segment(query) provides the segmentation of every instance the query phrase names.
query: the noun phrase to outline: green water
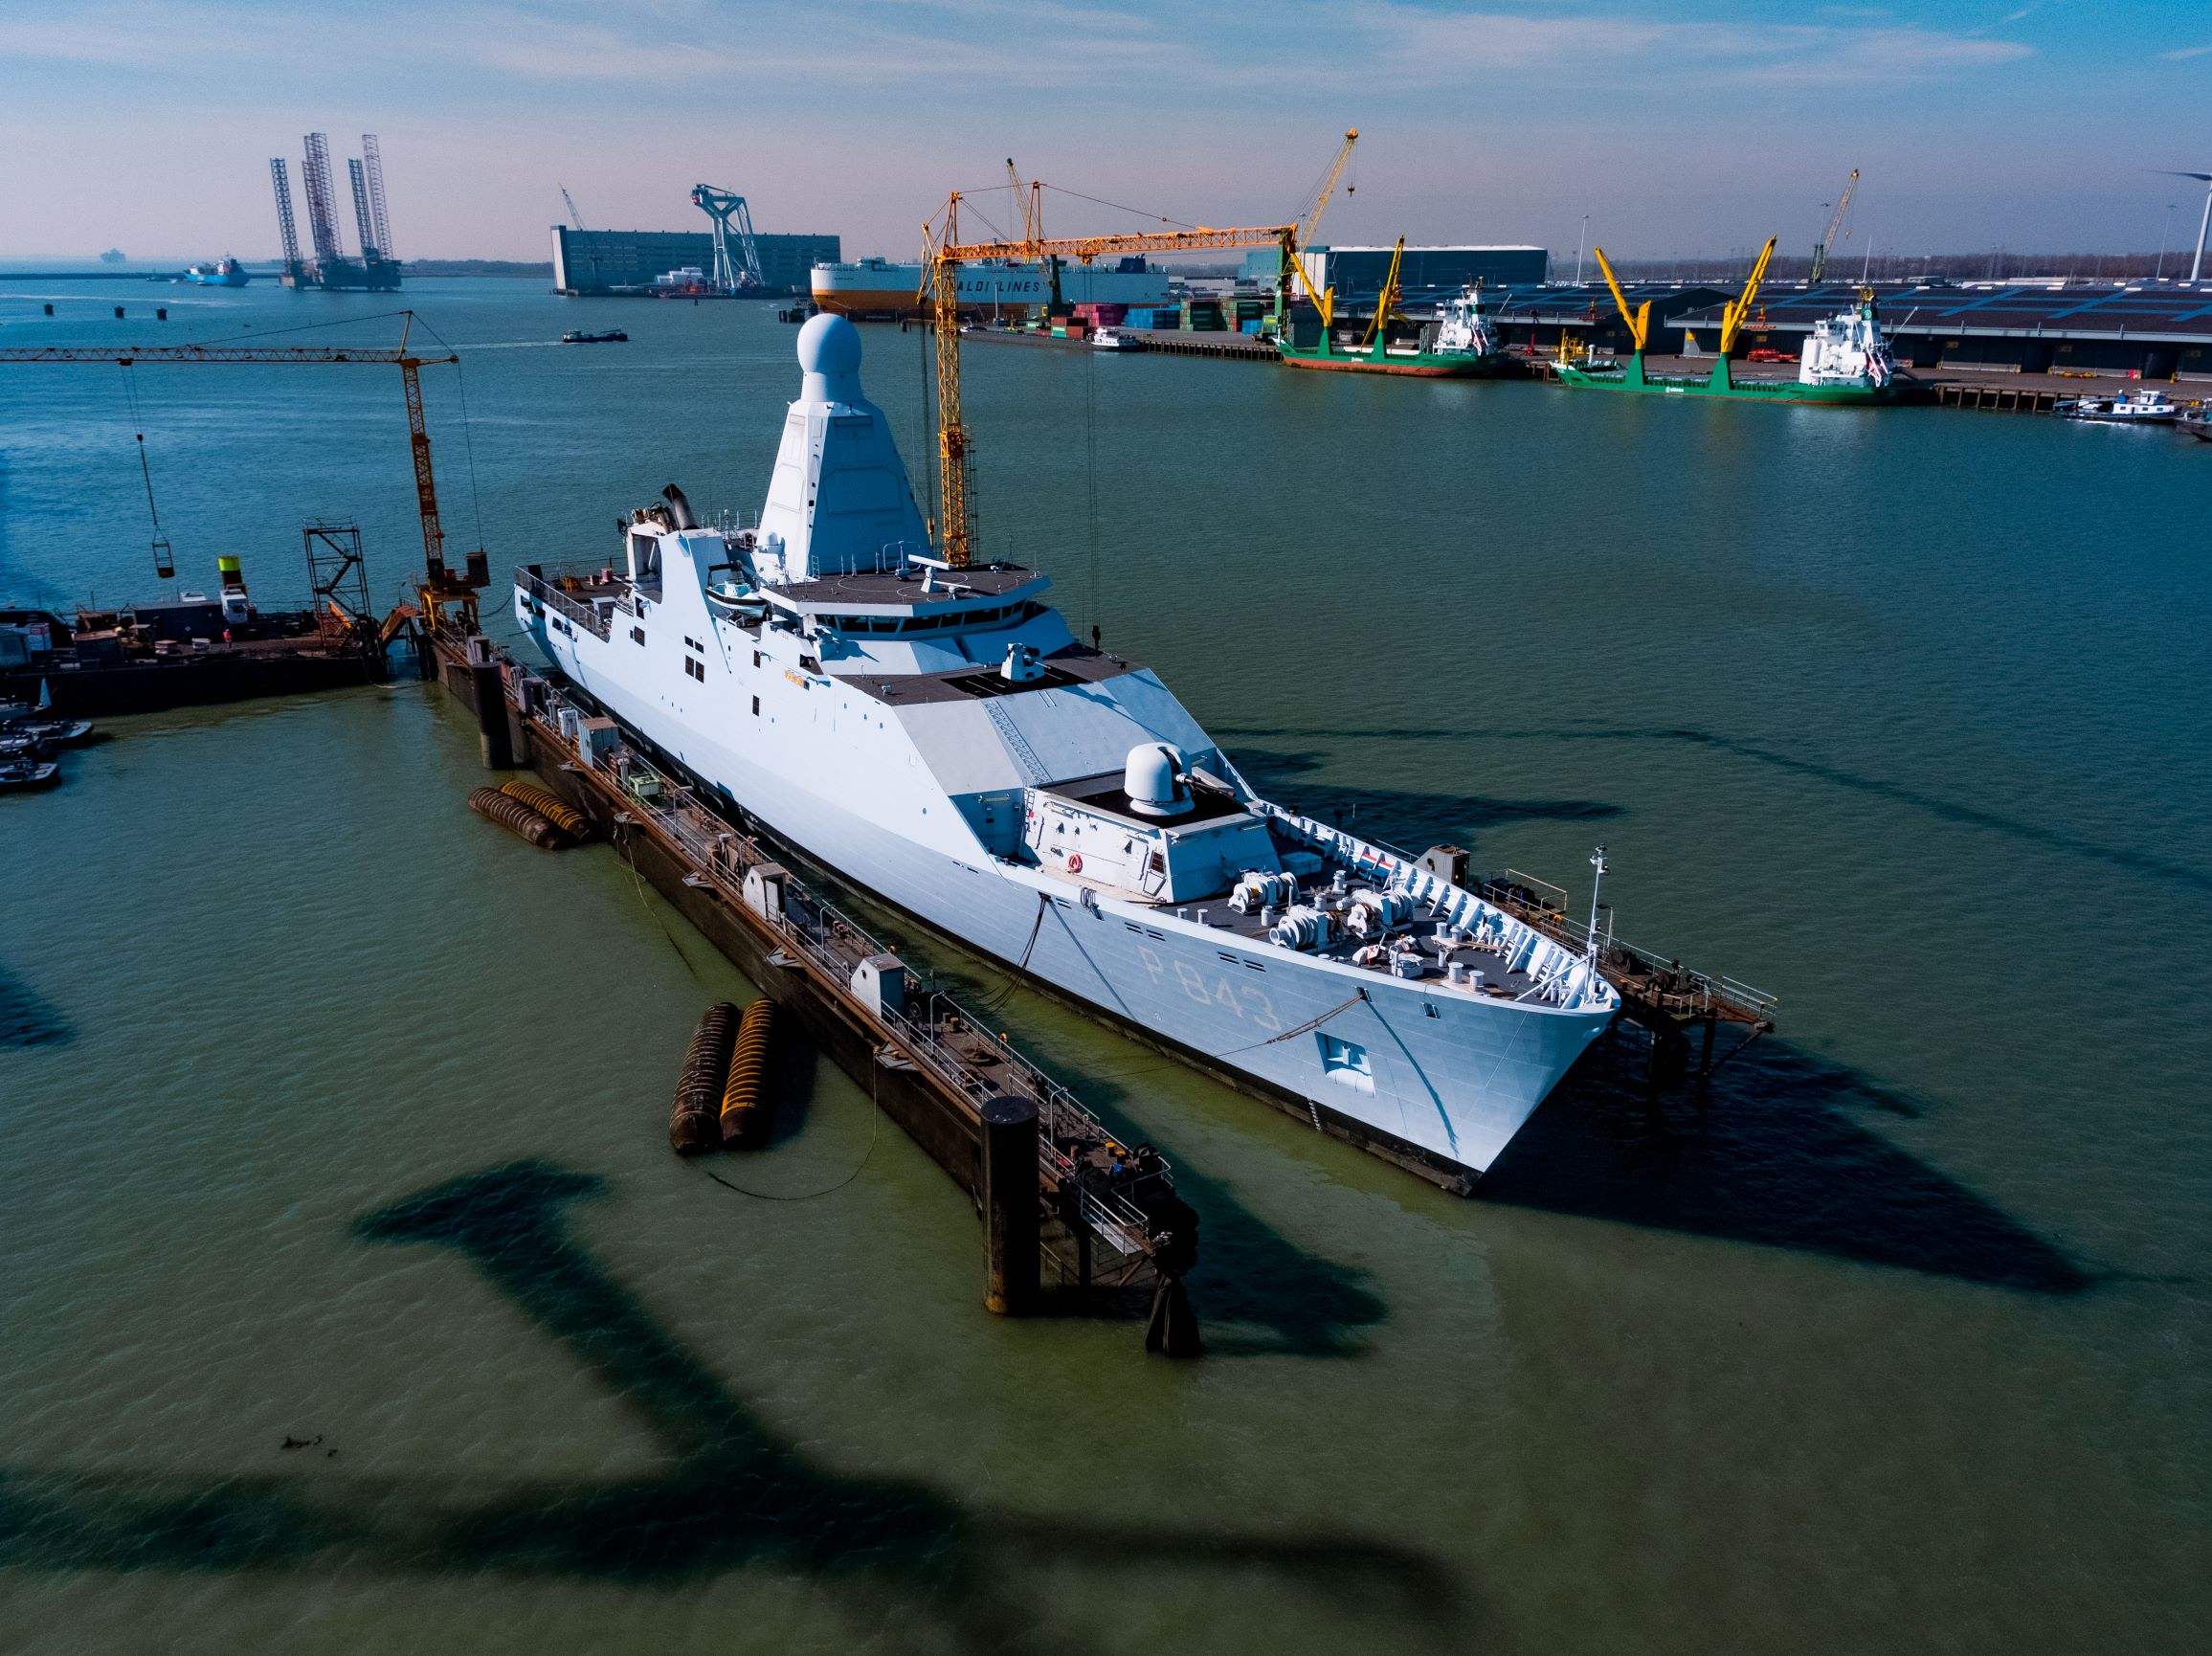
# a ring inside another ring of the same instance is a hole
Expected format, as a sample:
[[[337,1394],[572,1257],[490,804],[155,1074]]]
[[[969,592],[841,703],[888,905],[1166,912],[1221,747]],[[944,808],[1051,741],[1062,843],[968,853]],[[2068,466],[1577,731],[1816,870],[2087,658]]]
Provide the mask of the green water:
[[[1207,1226],[1194,1294],[1214,1352],[1195,1366],[1146,1360],[1126,1322],[998,1323],[982,1312],[979,1230],[963,1197],[838,1071],[793,1063],[776,1148],[723,1173],[784,1202],[723,1189],[665,1150],[665,1100],[699,1007],[748,988],[603,848],[550,858],[473,818],[474,735],[458,708],[414,685],[115,722],[55,792],[0,805],[0,1651],[2178,1651],[2202,1648],[2212,1612],[2212,1138],[2205,1122],[2212,866],[2204,445],[2023,417],[1574,397],[1539,386],[1408,382],[976,344],[967,354],[986,545],[1051,570],[1071,618],[1156,667],[1262,786],[1416,847],[1447,838],[1575,891],[1601,839],[1620,932],[1781,995],[1780,1030],[1652,1118],[1622,1054],[1571,1077],[1470,1201],[1452,1198],[1023,993],[1001,1015],[1014,1036],[1175,1161]],[[677,480],[702,507],[757,509],[794,367],[768,307],[556,302],[522,284],[444,281],[409,294],[465,364],[428,379],[448,533],[503,565],[597,552],[614,515]],[[358,520],[382,602],[420,565],[396,372],[381,369],[137,369],[161,517],[192,586],[236,550],[260,602],[300,601],[302,517]],[[119,369],[0,368],[0,600],[151,594],[145,513]],[[94,284],[0,291],[0,344],[258,335],[379,301]],[[867,383],[912,433],[922,340],[870,329]],[[614,325],[630,346],[560,348],[561,329]],[[989,973],[908,940],[985,992]]]

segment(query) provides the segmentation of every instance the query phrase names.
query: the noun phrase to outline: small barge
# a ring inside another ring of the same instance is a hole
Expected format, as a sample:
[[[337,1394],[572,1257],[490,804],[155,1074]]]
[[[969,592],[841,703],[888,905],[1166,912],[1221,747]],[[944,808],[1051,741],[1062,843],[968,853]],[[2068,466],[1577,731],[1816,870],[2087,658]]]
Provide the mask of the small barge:
[[[331,689],[386,680],[385,638],[376,630],[329,611],[269,612],[251,604],[236,557],[219,559],[221,585],[215,595],[188,591],[172,599],[105,610],[78,607],[69,618],[48,609],[0,608],[0,702],[40,703],[56,718],[66,721]]]

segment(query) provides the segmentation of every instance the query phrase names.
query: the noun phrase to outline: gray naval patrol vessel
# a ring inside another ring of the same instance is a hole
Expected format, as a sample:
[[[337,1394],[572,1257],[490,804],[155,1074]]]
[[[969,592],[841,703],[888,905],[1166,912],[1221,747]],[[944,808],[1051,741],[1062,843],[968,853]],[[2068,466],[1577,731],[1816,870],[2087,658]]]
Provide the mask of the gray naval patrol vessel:
[[[680,489],[625,521],[615,562],[517,571],[515,616],[559,671],[719,799],[838,877],[1196,1063],[1452,1189],[1471,1187],[1620,1004],[1594,963],[1456,884],[1441,858],[1408,859],[1261,798],[1152,670],[1079,642],[1046,598],[1047,577],[1006,562],[954,569],[936,558],[886,418],[860,386],[860,338],[850,321],[820,314],[799,331],[800,393],[791,405],[756,528],[703,527]]]

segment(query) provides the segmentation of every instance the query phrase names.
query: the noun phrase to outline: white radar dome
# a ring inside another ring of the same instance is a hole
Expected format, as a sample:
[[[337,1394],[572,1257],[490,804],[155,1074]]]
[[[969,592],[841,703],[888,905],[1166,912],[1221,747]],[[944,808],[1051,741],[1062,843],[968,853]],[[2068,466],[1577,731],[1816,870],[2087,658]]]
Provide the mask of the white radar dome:
[[[1193,802],[1182,774],[1181,756],[1174,748],[1163,743],[1145,743],[1129,750],[1125,768],[1124,791],[1134,813],[1153,817],[1173,817],[1192,810]]]
[[[826,313],[814,316],[800,329],[796,344],[798,361],[805,378],[801,398],[811,401],[853,401],[860,399],[858,372],[863,349],[858,329],[842,316]]]

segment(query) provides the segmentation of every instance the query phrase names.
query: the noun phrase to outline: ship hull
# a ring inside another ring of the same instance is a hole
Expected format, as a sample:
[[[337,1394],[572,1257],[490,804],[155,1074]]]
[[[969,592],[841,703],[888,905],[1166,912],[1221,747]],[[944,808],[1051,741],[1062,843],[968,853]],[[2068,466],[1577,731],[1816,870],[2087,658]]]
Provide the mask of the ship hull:
[[[1810,385],[1795,380],[1735,382],[1723,369],[1708,379],[1648,375],[1635,363],[1622,370],[1595,372],[1566,364],[1553,369],[1558,384],[1573,389],[1646,395],[1717,397],[1743,401],[1856,406],[1880,406],[1903,401],[1903,392],[1895,380],[1885,386],[1850,385]]]
[[[922,298],[922,267],[871,262],[815,266],[811,288],[814,303],[822,311],[860,320],[902,320],[921,317],[929,306]],[[956,299],[960,315],[972,319],[1024,315],[1045,308],[1053,296],[1050,275],[1039,266],[984,264],[963,267],[959,273]],[[1170,277],[1164,272],[1102,271],[1068,265],[1061,273],[1061,299],[1068,304],[1099,303],[1153,308],[1170,303]]]
[[[1466,1192],[1611,1018],[1611,1009],[1569,1012],[1454,995],[1205,929],[1111,896],[1085,905],[1077,890],[1034,867],[999,862],[977,850],[972,862],[883,824],[895,800],[898,766],[825,759],[818,726],[672,718],[667,696],[641,691],[629,683],[620,641],[553,634],[519,601],[515,616],[551,662],[618,720],[701,781],[708,792],[841,881],[920,920],[960,946],[1016,972],[1210,1072],[1456,1191]],[[1371,1074],[1362,1087],[1330,1078],[1321,1030],[1370,1054]],[[750,727],[760,738],[741,747],[709,732]]]
[[[1353,355],[1315,350],[1305,350],[1285,344],[1280,347],[1285,366],[1314,370],[1386,374],[1431,378],[1497,378],[1510,371],[1510,363],[1503,356],[1470,356],[1428,352],[1394,355],[1378,359],[1367,354]]]

